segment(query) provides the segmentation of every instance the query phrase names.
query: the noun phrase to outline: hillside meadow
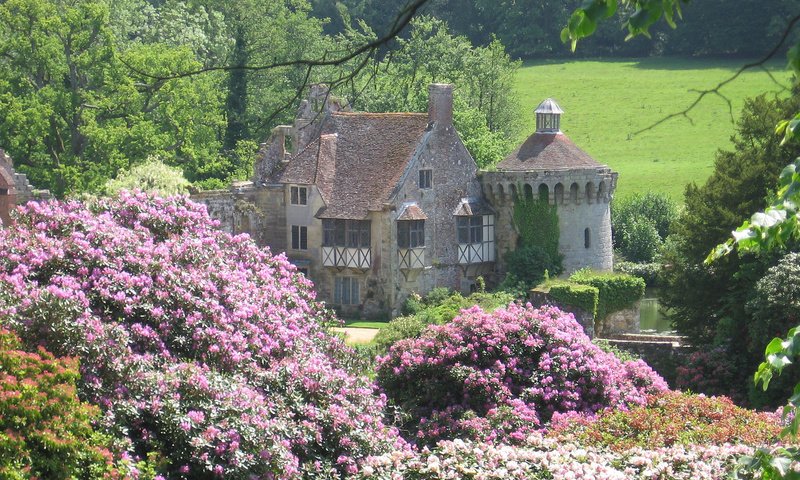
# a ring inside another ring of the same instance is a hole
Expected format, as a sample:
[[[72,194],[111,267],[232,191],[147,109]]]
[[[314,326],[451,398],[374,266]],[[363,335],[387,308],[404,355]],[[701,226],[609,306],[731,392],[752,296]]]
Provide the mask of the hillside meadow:
[[[640,192],[652,191],[665,193],[681,202],[685,185],[693,181],[702,183],[712,171],[716,150],[728,148],[735,126],[730,117],[738,118],[745,98],[764,93],[784,96],[791,79],[782,62],[772,62],[768,67],[780,86],[763,70],[746,71],[719,91],[730,100],[731,111],[726,100],[716,95],[708,95],[688,114],[688,118],[676,117],[637,135],[633,133],[689,106],[698,96],[697,90],[710,89],[733,74],[746,60],[663,58],[646,59],[580,60],[571,61],[557,60],[528,62],[519,70],[516,82],[516,93],[523,112],[524,124],[520,134],[520,142],[535,129],[533,109],[545,98],[553,97],[565,111],[561,125],[563,131],[579,146],[600,162],[607,164],[620,173],[617,196],[621,197]]]

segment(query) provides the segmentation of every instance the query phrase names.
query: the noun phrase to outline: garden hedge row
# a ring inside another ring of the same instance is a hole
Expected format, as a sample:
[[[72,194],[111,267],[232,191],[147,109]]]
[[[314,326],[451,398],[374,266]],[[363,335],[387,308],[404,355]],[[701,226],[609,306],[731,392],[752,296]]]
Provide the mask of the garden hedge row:
[[[596,317],[599,300],[599,292],[598,288],[588,285],[560,281],[544,286],[549,289],[549,296],[560,305],[566,305],[580,308]]]
[[[599,292],[598,302],[595,319],[602,319],[611,313],[628,308],[644,296],[645,288],[645,281],[641,278],[619,273],[597,272],[586,269],[575,271],[569,278],[570,282],[596,287]]]

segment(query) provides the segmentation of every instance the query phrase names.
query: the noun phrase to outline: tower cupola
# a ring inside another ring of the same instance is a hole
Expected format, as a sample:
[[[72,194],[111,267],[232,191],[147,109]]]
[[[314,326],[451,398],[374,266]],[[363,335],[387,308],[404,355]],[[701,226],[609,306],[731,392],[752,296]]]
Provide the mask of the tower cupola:
[[[536,133],[548,133],[553,134],[560,133],[560,117],[563,111],[555,101],[551,98],[548,98],[541,102],[535,111],[536,117]]]

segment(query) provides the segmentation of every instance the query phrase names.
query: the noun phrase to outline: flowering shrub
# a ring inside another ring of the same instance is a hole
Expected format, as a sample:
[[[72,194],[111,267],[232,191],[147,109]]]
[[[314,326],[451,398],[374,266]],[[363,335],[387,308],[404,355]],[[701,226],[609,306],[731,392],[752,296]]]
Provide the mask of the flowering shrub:
[[[676,378],[675,385],[677,389],[687,390],[712,396],[726,396],[730,398],[736,403],[742,405],[747,404],[746,386],[752,383],[752,366],[742,359],[730,353],[729,347],[724,346],[712,347],[708,346],[695,351],[688,355],[680,358],[680,363],[676,369]]]
[[[633,407],[628,411],[609,411],[601,413],[596,419],[580,422],[571,422],[564,427],[555,429],[549,433],[556,437],[570,437],[582,444],[610,448],[615,451],[622,451],[636,447],[647,448],[670,447],[674,445],[744,443],[750,445],[769,444],[777,439],[781,429],[779,415],[772,413],[762,413],[738,407],[727,397],[709,397],[677,392],[668,392],[663,394],[650,396],[646,405]]]
[[[357,477],[364,479],[423,479],[427,480],[473,478],[504,480],[509,479],[543,480],[548,479],[636,480],[666,479],[675,480],[721,480],[729,478],[737,469],[737,459],[742,455],[753,454],[753,447],[742,445],[677,446],[651,449],[635,448],[621,452],[595,447],[586,447],[564,440],[531,435],[519,446],[476,442],[468,440],[442,441],[431,450],[425,449],[421,453],[397,452],[369,458]]]
[[[6,330],[0,328],[0,413],[0,476],[5,479],[50,478],[115,478],[118,473],[114,469],[107,439],[93,431],[91,421],[99,415],[97,408],[78,401],[75,386],[77,376],[77,362],[73,359],[57,359],[40,347],[38,353],[21,352],[18,338]]]
[[[423,444],[454,437],[518,441],[541,427],[557,412],[576,412],[593,413],[605,408],[645,404],[647,394],[667,390],[665,382],[642,361],[621,362],[612,354],[603,352],[590,341],[572,315],[551,307],[539,310],[513,304],[489,314],[477,307],[464,311],[449,324],[429,327],[420,338],[398,341],[384,357],[378,359],[377,380],[392,401],[408,414],[403,428],[412,431]]]
[[[4,253],[0,260],[0,321],[13,327],[28,344],[40,344],[59,355],[80,356],[82,376],[79,387],[83,396],[103,410],[103,425],[116,436],[131,441],[132,452],[141,457],[152,451],[164,458],[159,467],[171,478],[216,476],[225,478],[282,477],[356,471],[358,458],[397,447],[397,433],[382,424],[383,398],[374,394],[371,382],[339,367],[338,361],[352,352],[322,327],[328,316],[316,304],[309,284],[283,256],[273,256],[244,236],[233,237],[217,230],[203,207],[180,197],[165,199],[123,192],[118,199],[99,199],[88,205],[75,202],[31,203],[21,209],[16,224],[0,232]]]

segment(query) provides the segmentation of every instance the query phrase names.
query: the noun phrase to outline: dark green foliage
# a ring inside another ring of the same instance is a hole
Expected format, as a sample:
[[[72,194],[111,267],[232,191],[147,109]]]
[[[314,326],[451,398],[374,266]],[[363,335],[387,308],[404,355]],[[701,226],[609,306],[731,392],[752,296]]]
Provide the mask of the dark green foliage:
[[[640,263],[647,263],[653,261],[663,241],[669,232],[670,226],[677,215],[677,205],[664,194],[648,192],[647,194],[636,194],[620,200],[615,200],[612,204],[612,231],[614,246],[627,260]]]
[[[651,38],[635,38],[625,42],[622,19],[615,16],[598,24],[592,36],[582,40],[576,53],[583,56],[644,56],[656,54],[683,55],[727,55],[758,56],[769,50],[777,41],[787,18],[796,12],[797,0],[777,0],[766,2],[758,0],[704,0],[685,3],[683,18],[675,18],[679,28],[673,30],[661,20],[651,28]],[[535,58],[569,55],[569,46],[561,42],[560,33],[575,8],[585,3],[581,0],[553,1],[531,0],[500,1],[492,0],[429,0],[423,11],[436,17],[447,21],[453,31],[466,36],[475,44],[488,44],[494,34],[503,42],[514,57]],[[337,9],[345,8],[352,19],[364,19],[377,31],[385,31],[394,17],[394,13],[404,2],[390,2],[379,0],[342,0],[338,1],[312,0],[314,16],[333,18],[328,28],[330,32],[341,32],[347,24]]]
[[[622,261],[623,262],[615,262],[614,269],[617,272],[633,276],[642,278],[648,287],[660,286],[659,277],[661,270],[662,272],[663,265],[659,263],[638,263]]]
[[[596,320],[602,320],[609,314],[629,307],[644,296],[645,284],[643,279],[629,275],[601,272],[596,272],[586,269],[582,269],[572,274],[568,279],[572,282],[595,287],[599,291]]]
[[[514,224],[519,234],[519,246],[537,246],[544,250],[549,256],[560,264],[560,256],[558,251],[559,237],[558,218],[556,206],[538,199],[524,198],[518,198],[514,206],[513,217]]]
[[[754,293],[746,305],[746,310],[753,318],[747,325],[749,343],[747,347],[751,357],[762,355],[769,342],[774,338],[784,336],[786,331],[800,323],[800,253],[790,253],[785,256],[762,277],[755,285]],[[750,390],[750,400],[755,407],[780,405],[792,392],[794,386],[800,379],[800,372],[795,364],[783,369],[780,376],[771,381],[769,391],[763,391],[759,388]]]
[[[593,286],[561,281],[555,281],[544,284],[542,287],[549,290],[549,294],[552,299],[562,305],[566,305],[580,308],[594,316],[596,315],[599,301],[599,289]]]
[[[424,112],[427,108],[429,83],[454,83],[457,87],[454,92],[454,124],[466,146],[480,167],[489,167],[503,158],[514,146],[511,139],[515,138],[518,130],[518,109],[513,96],[514,78],[520,63],[511,59],[500,41],[491,41],[486,46],[476,47],[465,37],[452,34],[445,22],[428,16],[413,19],[407,37],[398,38],[396,48],[375,69],[381,73],[376,78],[374,69],[369,69],[356,79],[336,91],[350,100],[356,110],[383,112],[410,111]],[[374,34],[369,31],[364,34],[364,40],[374,39]]]
[[[714,173],[703,186],[689,185],[686,191],[684,212],[673,225],[673,233],[665,244],[661,260],[666,266],[663,275],[665,285],[661,298],[662,303],[670,309],[673,322],[680,333],[688,336],[696,345],[728,340],[743,351],[751,344],[747,326],[753,319],[741,306],[753,297],[755,284],[781,255],[756,257],[752,255],[730,254],[707,266],[702,263],[716,245],[726,240],[732,231],[754,212],[763,208],[765,199],[774,187],[787,158],[796,158],[800,153],[800,146],[794,144],[780,145],[780,138],[774,134],[774,126],[780,119],[793,116],[800,107],[800,98],[794,95],[788,99],[768,100],[762,96],[747,101],[733,138],[734,150],[718,152]]]
[[[621,244],[620,253],[627,259],[633,262],[649,263],[654,260],[662,244],[662,239],[659,235],[657,230],[653,224],[644,218],[634,218],[624,228],[617,231]]]
[[[800,253],[790,253],[780,259],[777,265],[769,269],[766,275],[755,284],[755,294],[745,307],[752,316],[754,321],[750,327],[751,336],[750,341],[750,349],[756,351],[763,351],[770,339],[783,335],[790,328],[800,323]]]
[[[505,259],[509,274],[513,275],[514,278],[528,285],[534,285],[545,278],[545,271],[550,275],[555,276],[561,273],[561,266],[560,262],[555,262],[550,255],[542,247],[534,245],[529,245],[517,249],[506,254]]]
[[[558,251],[559,236],[558,219],[556,206],[540,199],[524,198],[518,198],[514,206],[513,215],[513,220],[519,235],[517,249],[506,254],[505,260],[509,274],[515,281],[524,283],[528,286],[532,286],[544,279],[546,271],[550,276],[556,276],[562,272],[562,256]]]

